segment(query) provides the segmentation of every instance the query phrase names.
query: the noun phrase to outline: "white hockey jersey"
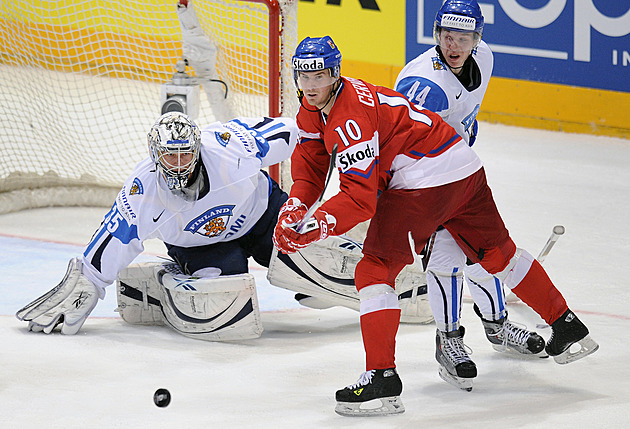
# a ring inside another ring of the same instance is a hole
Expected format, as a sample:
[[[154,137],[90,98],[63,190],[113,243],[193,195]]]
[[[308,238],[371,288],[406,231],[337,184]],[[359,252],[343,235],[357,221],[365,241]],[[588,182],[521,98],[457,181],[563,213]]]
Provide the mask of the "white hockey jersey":
[[[114,203],[83,252],[83,273],[100,288],[114,282],[120,270],[129,265],[144,249],[143,242],[148,239],[157,238],[168,244],[184,247],[202,246],[236,239],[246,234],[260,218],[267,208],[271,184],[269,179],[260,169],[277,163],[290,157],[297,143],[298,132],[295,120],[286,118],[238,118],[226,123],[214,123],[202,130],[200,156],[209,178],[209,191],[196,201],[188,202],[174,195],[170,195],[171,201],[164,202],[158,191],[158,175],[154,163],[148,158],[139,163],[118,194]]]
[[[487,88],[493,67],[493,55],[487,44],[481,41],[473,53],[473,57],[479,68],[481,75],[481,84],[472,91],[467,90],[458,79],[442,61],[435,47],[431,48],[408,63],[402,70],[398,76],[395,85],[395,90],[406,96],[412,103],[437,113],[450,125],[470,144],[470,137],[475,120]]]

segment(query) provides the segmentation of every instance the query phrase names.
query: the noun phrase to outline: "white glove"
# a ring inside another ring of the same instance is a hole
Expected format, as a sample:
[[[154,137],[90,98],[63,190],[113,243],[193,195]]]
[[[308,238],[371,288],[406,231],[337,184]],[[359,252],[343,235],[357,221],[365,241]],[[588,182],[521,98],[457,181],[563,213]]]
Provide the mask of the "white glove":
[[[49,334],[57,325],[62,324],[61,334],[73,335],[77,333],[97,303],[99,297],[103,298],[105,293],[104,289],[99,288],[83,275],[81,271],[81,259],[74,258],[69,263],[67,271],[62,281],[55,287],[44,295],[30,303],[16,313],[17,319],[29,322],[29,330]]]

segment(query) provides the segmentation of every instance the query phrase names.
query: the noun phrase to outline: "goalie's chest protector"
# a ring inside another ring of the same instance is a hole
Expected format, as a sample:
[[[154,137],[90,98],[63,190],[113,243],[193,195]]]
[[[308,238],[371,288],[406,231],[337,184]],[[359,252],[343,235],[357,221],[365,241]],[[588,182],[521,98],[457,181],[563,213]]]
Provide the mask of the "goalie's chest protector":
[[[141,235],[147,234],[145,238],[158,238],[169,244],[185,247],[201,246],[235,239],[243,236],[255,225],[267,208],[270,182],[267,176],[260,171],[261,161],[254,155],[250,156],[235,144],[224,146],[214,142],[215,136],[204,135],[201,156],[209,178],[209,192],[190,207],[180,212],[173,212],[166,209],[157,221],[153,221],[161,212],[152,213],[142,217],[141,222],[145,224],[139,231]],[[223,134],[218,130],[216,139],[222,138],[218,134]],[[203,133],[215,132],[207,129]]]

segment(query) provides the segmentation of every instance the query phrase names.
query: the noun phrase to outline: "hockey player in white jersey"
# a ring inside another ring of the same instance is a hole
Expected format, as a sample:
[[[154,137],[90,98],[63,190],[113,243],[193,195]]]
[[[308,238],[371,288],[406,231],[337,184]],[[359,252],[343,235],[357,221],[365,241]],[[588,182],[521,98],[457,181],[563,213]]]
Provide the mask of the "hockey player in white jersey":
[[[437,113],[463,137],[470,146],[474,144],[477,133],[477,115],[489,82],[493,67],[493,55],[487,44],[481,40],[484,23],[483,13],[475,0],[447,0],[437,13],[434,25],[434,37],[436,45],[409,62],[398,75],[395,88],[413,103]],[[436,233],[427,268],[427,279],[430,303],[437,327],[436,342],[436,358],[440,364],[440,375],[447,381],[465,390],[472,390],[472,380],[478,372],[463,342],[464,328],[460,324],[462,284],[465,277],[475,304],[474,309],[481,319],[487,338],[497,350],[512,350],[523,354],[536,355],[542,353],[546,343],[540,335],[508,320],[503,285],[499,279],[490,274],[479,264],[466,265],[466,256],[446,229],[440,228]]]
[[[57,287],[17,312],[18,319],[28,321],[30,330],[50,333],[59,323],[63,334],[76,334],[105,291],[106,287],[118,279],[119,309],[123,318],[132,323],[157,324],[165,323],[184,335],[207,340],[221,340],[255,338],[262,332],[253,278],[248,272],[248,256],[268,267],[273,247],[272,236],[279,209],[288,197],[262,169],[288,158],[294,149],[298,138],[298,131],[294,120],[287,118],[238,118],[225,123],[215,122],[201,131],[190,117],[176,111],[161,115],[148,134],[149,157],[139,163],[124,184],[114,203],[80,257],[71,260],[65,277]],[[143,250],[143,241],[152,238],[162,239],[175,263],[127,267]]]

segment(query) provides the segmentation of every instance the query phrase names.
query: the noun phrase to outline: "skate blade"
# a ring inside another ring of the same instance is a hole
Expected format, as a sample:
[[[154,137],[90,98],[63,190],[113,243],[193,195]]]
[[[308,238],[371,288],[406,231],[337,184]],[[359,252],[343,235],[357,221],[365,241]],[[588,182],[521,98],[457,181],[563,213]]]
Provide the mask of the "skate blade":
[[[511,357],[515,357],[524,359],[528,360],[530,359],[547,358],[550,356],[543,350],[538,353],[534,354],[527,349],[521,349],[500,344],[492,344],[493,349],[498,352],[503,353],[507,353]]]
[[[389,415],[403,413],[405,409],[399,396],[393,396],[391,397],[380,398],[369,401],[356,403],[348,402],[338,402],[335,409],[335,412],[340,415],[350,417],[363,417]]]
[[[593,353],[598,350],[599,346],[588,334],[587,336],[572,345],[579,344],[580,348],[577,352],[571,352],[571,347],[570,347],[562,353],[554,357],[555,362],[559,364],[567,364],[583,358]]]
[[[473,378],[463,378],[455,376],[449,373],[444,367],[440,366],[438,373],[441,378],[448,383],[460,389],[468,392],[472,391],[473,385]]]

